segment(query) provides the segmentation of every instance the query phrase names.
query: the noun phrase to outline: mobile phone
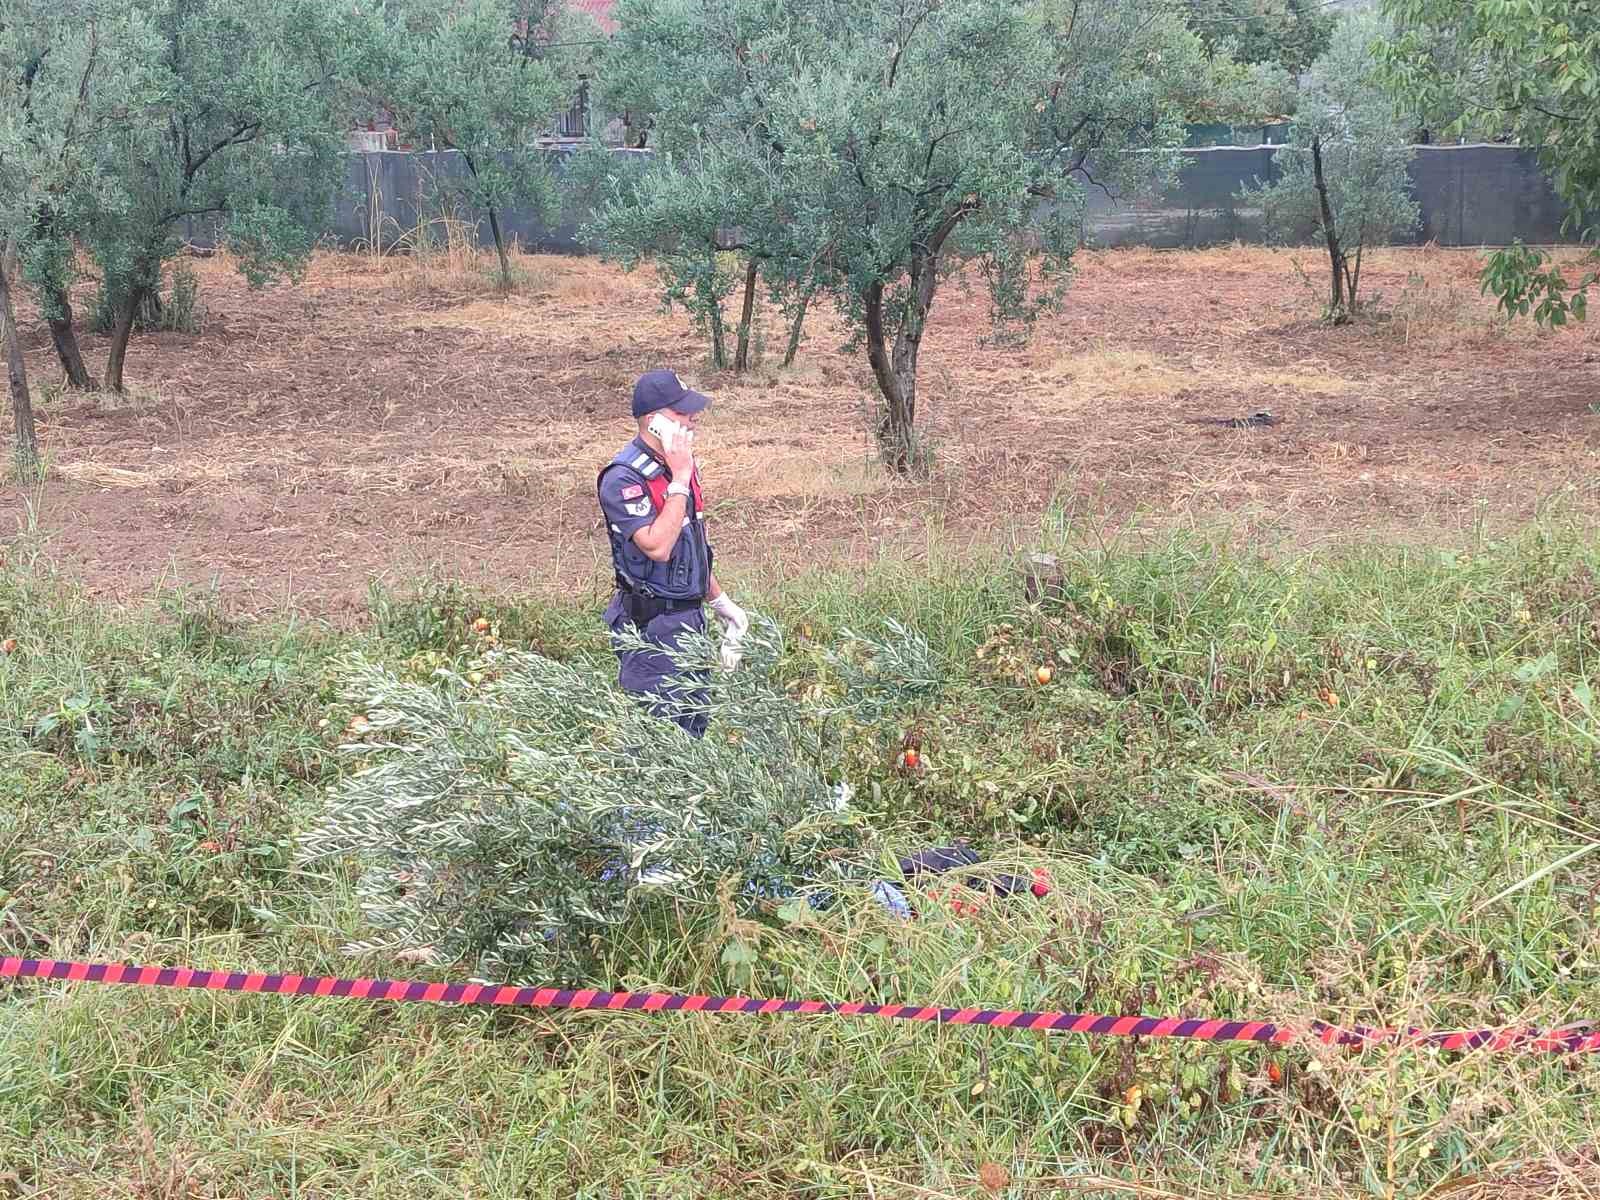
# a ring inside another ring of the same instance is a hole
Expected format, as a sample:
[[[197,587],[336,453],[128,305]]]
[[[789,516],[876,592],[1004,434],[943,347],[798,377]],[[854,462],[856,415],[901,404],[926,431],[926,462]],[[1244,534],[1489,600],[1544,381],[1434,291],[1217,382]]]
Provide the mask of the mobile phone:
[[[679,423],[661,414],[657,414],[652,418],[647,427],[652,434],[660,439],[666,452],[672,453],[676,442],[681,439],[686,443],[692,439],[692,431]]]

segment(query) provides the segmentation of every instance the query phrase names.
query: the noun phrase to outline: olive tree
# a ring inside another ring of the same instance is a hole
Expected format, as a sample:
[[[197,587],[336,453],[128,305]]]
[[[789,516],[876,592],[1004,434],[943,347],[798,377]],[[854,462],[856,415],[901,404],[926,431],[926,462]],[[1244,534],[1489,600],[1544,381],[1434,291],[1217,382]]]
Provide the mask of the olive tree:
[[[508,6],[504,0],[468,0],[452,6],[419,3],[398,10],[402,18],[389,26],[382,70],[372,82],[411,141],[459,153],[465,174],[442,182],[441,188],[486,216],[499,258],[502,287],[510,289],[512,273],[501,216],[506,208],[519,203],[549,213],[555,198],[553,176],[538,140],[549,134],[559,114],[569,107],[577,93],[579,56],[567,48],[581,27],[551,4],[529,14],[526,5]]]
[[[115,212],[122,196],[104,170],[103,152],[111,137],[140,120],[153,98],[158,45],[154,29],[139,10],[93,0],[44,3],[40,0],[0,0],[0,344],[5,356],[13,409],[14,459],[24,473],[38,469],[38,453],[26,367],[16,323],[14,292],[19,281],[34,286],[69,383],[82,386],[89,382],[75,338],[67,292],[74,270],[74,236],[84,233],[91,215]]]
[[[1375,49],[1393,34],[1385,20],[1366,12],[1347,15],[1335,31],[1328,51],[1313,64],[1301,94],[1290,143],[1274,156],[1281,174],[1273,182],[1244,189],[1240,199],[1261,204],[1267,226],[1278,236],[1290,240],[1312,229],[1327,249],[1330,274],[1328,319],[1344,324],[1359,310],[1362,263],[1365,249],[1416,228],[1421,210],[1411,195],[1409,125],[1398,115],[1375,75]]]
[[[1208,50],[1226,49],[1227,55],[1243,63],[1271,65],[1290,73],[1300,73],[1327,50],[1337,14],[1325,0],[1181,0],[1186,21],[1204,41]]]
[[[883,400],[877,435],[885,462],[902,471],[924,460],[915,426],[919,359],[940,285],[967,263],[987,290],[993,333],[1000,338],[1022,333],[1038,315],[1060,303],[1081,230],[1081,205],[1087,185],[1123,190],[1157,186],[1172,178],[1183,133],[1181,89],[1203,74],[1198,41],[1164,4],[1131,6],[1114,0],[990,3],[977,0],[882,0],[834,9],[812,24],[792,82],[774,106],[790,144],[785,160],[798,194],[796,228],[811,245],[831,247],[836,268],[824,283],[864,348]]]
[[[17,4],[8,4],[0,10],[0,223],[0,345],[5,356],[14,430],[12,459],[19,472],[29,476],[38,468],[38,447],[26,366],[17,324],[12,284],[17,272],[17,250],[20,232],[27,227],[35,203],[31,187],[33,159],[29,112],[33,86],[42,65],[31,13]]]
[[[924,460],[915,426],[919,356],[940,284],[968,263],[987,288],[996,336],[1018,332],[1060,299],[1082,226],[1078,218],[1085,187],[1157,187],[1172,177],[1183,134],[1183,98],[1207,72],[1203,49],[1173,2],[1131,5],[1115,0],[871,0],[812,4],[791,0],[723,0],[708,21],[692,0],[623,0],[618,19],[638,44],[658,52],[631,55],[633,108],[649,106],[658,145],[669,152],[698,141],[744,148],[730,160],[760,166],[772,179],[742,234],[769,261],[834,302],[865,352],[883,402],[877,432],[885,463],[902,471]]]
[[[732,367],[742,371],[750,365],[754,311],[762,281],[771,298],[791,315],[790,347],[784,362],[792,361],[813,279],[795,268],[808,262],[808,252],[787,238],[793,203],[784,193],[783,144],[767,108],[772,85],[785,77],[786,64],[771,62],[770,39],[796,16],[784,0],[623,0],[616,10],[619,30],[597,62],[598,96],[609,110],[640,114],[661,153],[641,172],[610,158],[591,157],[589,169],[579,172],[593,215],[581,233],[587,245],[630,270],[649,257],[660,275],[665,303],[682,303],[710,338],[713,365],[728,366],[725,303],[742,278],[743,288]]]
[[[1494,0],[1383,0],[1383,10],[1399,24],[1400,35],[1380,50],[1386,77],[1399,101],[1447,114],[1446,133],[1489,127],[1534,149],[1568,211],[1566,232],[1589,249],[1589,263],[1600,261],[1600,4],[1593,0],[1541,0],[1516,4]],[[1559,325],[1585,316],[1587,291],[1600,280],[1593,266],[1574,280],[1549,264],[1549,254],[1517,244],[1493,253],[1483,273],[1484,290],[1494,293],[1507,313],[1532,314],[1540,324]]]
[[[115,316],[105,373],[106,388],[122,391],[124,362],[136,315],[192,229],[213,237],[233,253],[252,288],[302,272],[345,172],[345,91],[374,42],[372,15],[353,1],[333,5],[316,0],[268,0],[245,7],[225,0],[142,0],[137,7],[153,30],[159,56],[149,92],[134,119],[112,125],[96,145],[98,179],[106,200],[85,221],[85,238],[102,273],[102,285]]]
[[[18,174],[7,191],[12,206],[5,225],[17,280],[35,291],[68,385],[79,389],[93,386],[76,337],[70,298],[78,261],[74,239],[82,234],[94,188],[94,150],[108,122],[126,118],[153,50],[140,12],[100,0],[0,0],[0,38],[4,38],[4,69],[11,94],[6,110],[14,120],[7,158]]]
[[[595,205],[579,235],[584,243],[629,271],[651,260],[661,282],[664,305],[681,305],[709,341],[712,366],[744,370],[749,364],[749,344],[756,275],[761,261],[760,236],[772,227],[765,220],[773,198],[763,173],[752,161],[725,147],[704,143],[680,155],[664,151],[640,169],[628,169],[603,150],[591,153],[573,171],[574,186],[599,185]],[[746,294],[733,357],[728,353],[726,303],[739,282],[730,260],[743,257]]]

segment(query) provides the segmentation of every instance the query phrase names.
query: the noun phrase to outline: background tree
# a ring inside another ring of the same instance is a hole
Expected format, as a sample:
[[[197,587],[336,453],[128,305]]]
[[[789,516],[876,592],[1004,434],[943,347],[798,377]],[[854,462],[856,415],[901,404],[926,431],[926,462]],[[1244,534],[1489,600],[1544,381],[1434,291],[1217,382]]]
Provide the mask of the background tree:
[[[1299,94],[1297,78],[1275,62],[1249,63],[1230,57],[1225,44],[1214,51],[1207,61],[1208,71],[1190,96],[1184,99],[1184,111],[1189,121],[1235,125],[1257,125],[1295,114]]]
[[[17,74],[20,84],[13,110],[18,119],[13,157],[28,164],[14,198],[29,197],[9,224],[19,281],[35,290],[69,388],[92,388],[74,327],[69,291],[78,276],[75,238],[82,233],[96,140],[118,105],[126,113],[130,97],[129,79],[145,62],[150,48],[130,33],[130,24],[138,25],[137,12],[123,13],[98,0],[67,0],[46,5],[37,0],[2,0],[0,18],[9,43],[7,71]]]
[[[29,146],[27,110],[39,64],[31,26],[20,21],[19,5],[0,8],[0,223],[0,333],[0,351],[4,351],[13,419],[12,463],[24,478],[37,472],[39,457],[27,370],[16,319],[13,284],[17,271],[17,248],[21,231],[27,227],[31,212],[31,156],[25,153]]]
[[[331,5],[314,0],[269,0],[246,7],[223,0],[145,0],[140,7],[159,39],[159,68],[140,120],[117,125],[106,136],[97,168],[112,202],[97,208],[85,219],[86,238],[102,274],[102,286],[116,315],[105,372],[105,387],[122,391],[124,360],[138,310],[159,283],[162,265],[180,250],[188,222],[196,221],[234,254],[252,288],[283,275],[298,277],[345,173],[345,88],[374,42],[375,26],[358,5]]]
[[[633,0],[618,11],[621,26],[643,51],[624,56],[631,68],[608,67],[606,86],[651,110],[659,144],[667,149],[694,134],[724,147],[745,139],[736,160],[770,171],[771,191],[751,217],[772,227],[745,237],[790,278],[832,298],[866,351],[883,403],[877,431],[884,460],[898,470],[923,460],[915,425],[918,358],[939,284],[964,263],[973,263],[987,286],[997,335],[1019,330],[1062,295],[1085,185],[1154,188],[1172,175],[1183,126],[1181,91],[1207,76],[1202,47],[1171,3],[1132,6],[1113,0],[880,0],[844,5],[774,1],[712,6],[710,19],[685,0]]]
[[[7,379],[13,418],[12,462],[20,478],[32,478],[37,472],[40,464],[37,437],[25,360],[18,331],[11,282],[15,274],[15,260],[10,247],[0,247],[0,346],[6,357]]]
[[[1402,34],[1381,52],[1386,78],[1399,102],[1451,113],[1446,133],[1491,126],[1534,150],[1569,211],[1565,230],[1590,250],[1589,263],[1600,262],[1600,4],[1592,0],[1552,0],[1515,4],[1492,0],[1383,0],[1384,11],[1398,23]],[[1534,315],[1540,324],[1560,325],[1585,316],[1587,291],[1600,280],[1600,271],[1589,269],[1573,280],[1551,264],[1549,254],[1519,245],[1494,252],[1483,272],[1483,288],[1497,296],[1503,311]],[[1454,53],[1438,54],[1441,43],[1453,47]]]
[[[641,169],[628,170],[604,150],[590,156],[584,166],[598,175],[599,201],[580,234],[585,244],[631,271],[648,258],[657,269],[665,305],[681,304],[709,341],[712,365],[720,369],[728,366],[726,301],[744,277],[745,297],[732,364],[741,371],[748,367],[751,317],[764,234],[771,230],[772,193],[756,164],[730,150],[705,144],[679,157],[665,150]],[[732,264],[742,256],[746,270],[737,273]]]
[[[111,133],[137,120],[153,96],[152,73],[158,48],[153,30],[138,9],[94,3],[43,4],[33,0],[0,0],[0,330],[12,400],[15,460],[24,473],[37,470],[38,457],[26,368],[16,327],[14,289],[19,280],[34,284],[70,384],[89,383],[75,339],[67,290],[76,271],[73,235],[84,231],[89,214],[113,211],[121,196],[103,174],[102,152]]]
[[[743,372],[751,367],[756,304],[763,291],[788,319],[788,342],[783,365],[793,362],[818,269],[808,270],[804,247],[796,247],[788,236],[791,211],[781,196],[781,164],[772,148],[745,141],[737,144],[703,144],[679,155],[665,151],[639,167],[602,150],[591,151],[572,173],[573,196],[588,195],[590,217],[579,232],[584,244],[630,272],[648,259],[657,269],[665,305],[682,304],[709,341],[713,366]],[[743,282],[732,356],[728,353],[726,304]]]
[[[919,358],[940,283],[969,263],[988,292],[993,333],[998,340],[1022,333],[1040,313],[1060,303],[1081,228],[1079,217],[1086,185],[1129,191],[1159,188],[1172,178],[1185,115],[1174,88],[1203,75],[1200,45],[1163,4],[1132,6],[1107,0],[1048,3],[1002,3],[878,0],[809,24],[791,85],[782,92],[779,127],[792,142],[784,161],[800,199],[793,233],[805,244],[830,248],[837,266],[822,281],[865,350],[883,401],[877,436],[886,463],[901,471],[926,460],[915,426]]]
[[[1260,203],[1267,227],[1284,240],[1295,240],[1309,230],[1319,236],[1328,252],[1330,270],[1328,318],[1337,324],[1350,320],[1359,309],[1362,262],[1366,246],[1384,243],[1416,227],[1421,211],[1411,196],[1409,124],[1398,115],[1376,75],[1376,48],[1394,33],[1386,21],[1370,12],[1347,15],[1335,31],[1328,51],[1314,63],[1300,97],[1291,143],[1274,156],[1281,173],[1274,182],[1242,191],[1241,201]]]
[[[577,48],[569,46],[577,27],[558,17],[555,4],[530,12],[527,5],[509,5],[503,0],[468,0],[456,5],[415,4],[399,10],[402,19],[390,24],[381,73],[372,81],[407,137],[418,144],[459,152],[466,174],[441,181],[442,190],[486,215],[498,255],[503,289],[512,287],[511,265],[500,215],[510,205],[523,203],[546,215],[555,207],[555,177],[539,143],[578,96]]]
[[[793,270],[808,257],[787,238],[793,203],[783,192],[783,145],[773,126],[768,104],[771,86],[785,76],[782,63],[774,70],[767,41],[794,17],[787,4],[773,0],[623,0],[615,12],[620,27],[598,64],[598,94],[608,109],[644,115],[661,156],[641,174],[614,158],[592,161],[593,218],[583,233],[589,245],[631,270],[646,255],[655,261],[668,305],[687,296],[697,323],[712,331],[712,360],[719,368],[729,361],[720,333],[728,324],[722,305],[742,279],[742,298],[732,365],[741,372],[749,367],[755,306],[764,280],[768,295],[791,317],[790,362],[804,315],[806,280]]]
[[[1338,13],[1324,0],[1183,0],[1184,19],[1201,38],[1207,49],[1246,64],[1273,64],[1292,76],[1304,71],[1327,50]]]

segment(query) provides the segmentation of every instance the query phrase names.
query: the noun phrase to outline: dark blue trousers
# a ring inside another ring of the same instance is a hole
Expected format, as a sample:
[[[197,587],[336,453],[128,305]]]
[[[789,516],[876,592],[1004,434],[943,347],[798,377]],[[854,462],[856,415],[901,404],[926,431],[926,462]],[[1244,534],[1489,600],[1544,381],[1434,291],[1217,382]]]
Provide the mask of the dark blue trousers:
[[[613,644],[619,659],[619,685],[626,691],[639,697],[653,714],[673,721],[693,737],[703,737],[709,720],[703,711],[685,711],[685,704],[703,703],[702,678],[700,672],[681,672],[667,654],[655,651],[623,649],[613,637]],[[703,609],[697,605],[680,611],[664,613],[651,619],[640,632],[647,642],[674,649],[685,632],[703,632],[706,627]],[[615,596],[605,613],[604,620],[615,635],[632,623]]]

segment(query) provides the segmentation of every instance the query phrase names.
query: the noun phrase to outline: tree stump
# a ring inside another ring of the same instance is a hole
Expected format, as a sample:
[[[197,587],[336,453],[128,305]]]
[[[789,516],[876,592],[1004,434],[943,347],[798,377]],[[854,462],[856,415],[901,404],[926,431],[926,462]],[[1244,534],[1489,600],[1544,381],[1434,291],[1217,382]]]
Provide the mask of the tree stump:
[[[1023,586],[1025,598],[1029,604],[1038,604],[1047,599],[1059,600],[1065,597],[1065,575],[1055,555],[1041,553],[1027,555],[1023,565]]]

